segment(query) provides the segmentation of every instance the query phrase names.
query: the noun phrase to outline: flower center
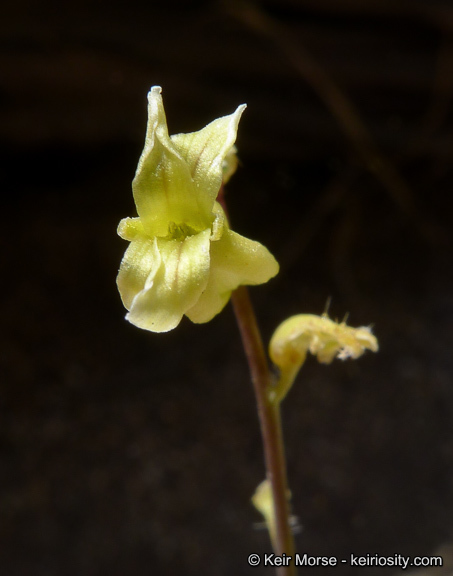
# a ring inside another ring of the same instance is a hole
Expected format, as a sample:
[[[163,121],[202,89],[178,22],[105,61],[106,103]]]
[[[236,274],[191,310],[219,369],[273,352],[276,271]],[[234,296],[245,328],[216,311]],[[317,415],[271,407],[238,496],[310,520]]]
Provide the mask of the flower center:
[[[174,239],[181,240],[181,239],[195,235],[198,233],[195,229],[188,225],[184,223],[180,224],[176,224],[175,222],[170,222],[168,228],[168,234],[167,239]]]

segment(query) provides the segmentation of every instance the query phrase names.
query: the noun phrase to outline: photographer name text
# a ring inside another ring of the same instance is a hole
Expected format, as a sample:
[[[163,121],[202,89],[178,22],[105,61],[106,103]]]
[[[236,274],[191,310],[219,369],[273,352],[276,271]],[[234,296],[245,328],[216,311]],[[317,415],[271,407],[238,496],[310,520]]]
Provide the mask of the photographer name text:
[[[311,556],[307,554],[297,554],[290,556],[285,554],[277,555],[273,553],[267,554],[250,554],[248,558],[248,562],[250,566],[256,566],[260,565],[274,567],[296,565],[294,566],[324,567],[336,566],[342,564],[349,564],[350,566],[365,567],[397,567],[404,570],[410,567],[443,566],[443,560],[441,556],[426,556],[422,557],[414,556],[404,556],[400,554],[388,555],[371,554],[359,555],[351,554],[346,558],[339,558],[335,556]]]

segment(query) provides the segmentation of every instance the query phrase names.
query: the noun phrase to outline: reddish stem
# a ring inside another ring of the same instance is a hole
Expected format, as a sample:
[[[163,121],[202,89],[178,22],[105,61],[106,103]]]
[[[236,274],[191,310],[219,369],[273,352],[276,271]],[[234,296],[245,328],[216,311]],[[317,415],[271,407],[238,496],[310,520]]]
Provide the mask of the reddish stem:
[[[268,392],[271,385],[271,377],[260,333],[247,288],[242,286],[232,293],[232,301],[248,362],[256,397],[261,428],[267,476],[271,484],[276,522],[276,532],[275,553],[280,556],[284,553],[292,557],[292,561],[289,566],[276,568],[278,576],[295,576],[294,541],[289,522],[289,509],[286,466],[280,416],[279,404],[274,404],[270,401]]]

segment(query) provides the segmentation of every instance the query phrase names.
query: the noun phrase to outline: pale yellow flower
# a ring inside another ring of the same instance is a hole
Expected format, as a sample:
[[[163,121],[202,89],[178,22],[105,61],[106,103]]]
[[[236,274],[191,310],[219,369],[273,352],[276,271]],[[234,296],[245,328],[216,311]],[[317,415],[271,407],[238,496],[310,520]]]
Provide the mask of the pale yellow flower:
[[[319,362],[329,364],[336,357],[342,360],[349,358],[355,359],[359,357],[367,350],[377,352],[379,343],[368,327],[355,328],[347,326],[345,322],[337,323],[330,319],[326,314],[319,316],[308,314],[303,314],[290,317],[279,325],[272,336],[269,347],[270,357],[280,371],[280,378],[276,387],[272,390],[270,395],[272,401],[281,401],[288,391],[295,379],[306,358],[308,352],[316,356]]]
[[[232,291],[240,285],[263,284],[278,273],[278,263],[265,247],[230,230],[224,211],[216,199],[222,184],[222,177],[229,178],[237,164],[234,149],[238,124],[245,105],[239,106],[234,114],[217,119],[198,132],[169,136],[160,87],[153,87],[148,95],[148,123],[145,144],[133,183],[133,192],[139,218],[125,218],[119,223],[118,234],[131,243],[123,258],[117,280],[118,287],[124,304],[129,311],[126,317],[133,325],[155,332],[165,332],[177,327],[184,314],[197,323],[207,322],[222,310],[228,301]]]

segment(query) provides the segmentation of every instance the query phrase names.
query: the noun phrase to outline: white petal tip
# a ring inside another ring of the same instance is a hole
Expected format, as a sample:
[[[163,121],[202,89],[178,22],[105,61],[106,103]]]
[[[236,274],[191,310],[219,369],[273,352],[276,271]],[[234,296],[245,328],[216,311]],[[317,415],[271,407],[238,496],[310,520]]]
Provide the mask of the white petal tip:
[[[149,100],[157,95],[160,95],[162,92],[162,88],[159,86],[152,86],[148,94],[148,100]]]
[[[239,105],[233,115],[232,115],[234,118],[240,119],[243,113],[247,106],[246,104],[241,104],[243,105]]]

